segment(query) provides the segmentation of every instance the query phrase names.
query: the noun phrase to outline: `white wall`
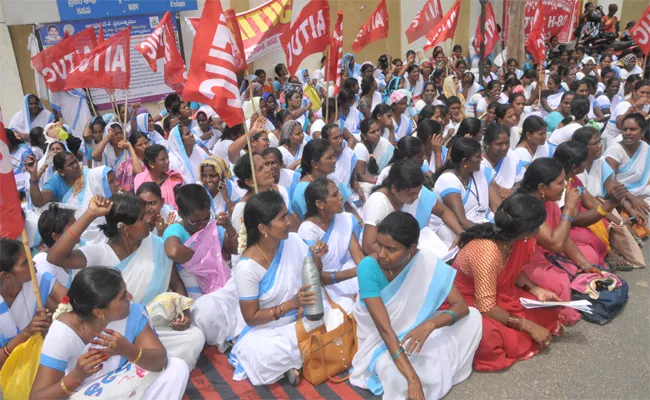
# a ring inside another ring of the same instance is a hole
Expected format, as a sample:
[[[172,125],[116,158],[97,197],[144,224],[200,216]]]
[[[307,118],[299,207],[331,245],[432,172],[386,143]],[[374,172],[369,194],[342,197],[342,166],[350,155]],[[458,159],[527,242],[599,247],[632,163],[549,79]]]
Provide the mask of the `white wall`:
[[[2,80],[2,84],[0,84],[0,105],[5,125],[8,125],[13,115],[18,112],[22,104],[23,92],[20,77],[11,39],[2,6],[0,8],[0,50],[0,76]]]

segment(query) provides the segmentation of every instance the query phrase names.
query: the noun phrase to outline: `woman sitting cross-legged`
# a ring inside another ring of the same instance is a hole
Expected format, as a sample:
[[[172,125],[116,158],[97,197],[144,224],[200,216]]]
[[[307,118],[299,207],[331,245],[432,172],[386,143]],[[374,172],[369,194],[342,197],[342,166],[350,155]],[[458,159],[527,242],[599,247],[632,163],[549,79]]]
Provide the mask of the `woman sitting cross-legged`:
[[[316,303],[316,293],[309,291],[310,285],[302,285],[301,273],[303,261],[309,254],[309,246],[296,234],[290,233],[290,218],[285,202],[278,192],[267,191],[249,197],[244,210],[244,222],[245,232],[240,233],[240,241],[247,247],[234,271],[236,288],[243,317],[248,327],[239,337],[231,352],[230,361],[235,367],[233,380],[239,381],[248,378],[254,386],[274,383],[286,375],[290,383],[296,383],[304,359],[298,345],[296,330],[297,308]],[[326,245],[320,241],[311,248],[316,266],[322,267],[321,257],[326,251]],[[302,322],[307,333],[322,324],[324,320],[313,321],[303,318]],[[352,300],[341,297],[335,300],[343,309],[352,310]],[[323,299],[325,313],[329,313],[330,305]]]
[[[359,289],[356,277],[358,263],[362,260],[364,256],[359,243],[361,228],[355,216],[343,211],[343,197],[335,183],[325,178],[319,178],[308,184],[304,194],[307,208],[304,222],[300,226],[298,233],[307,244],[312,245],[321,239],[328,245],[328,253],[322,257],[323,265],[323,270],[321,274],[321,281],[332,296],[355,296]]]
[[[371,390],[375,395],[384,394],[385,399],[437,399],[443,397],[452,387],[468,378],[472,371],[472,360],[481,338],[481,318],[477,310],[469,309],[453,282],[456,272],[427,249],[418,250],[419,226],[415,218],[407,213],[396,211],[384,218],[378,228],[378,254],[364,258],[358,268],[360,295],[357,299],[354,310],[359,341],[358,351],[352,362],[353,369],[350,380],[353,385]],[[439,310],[445,301],[450,308]]]
[[[169,290],[187,296],[187,291],[178,273],[172,266],[172,261],[167,257],[162,239],[149,233],[152,228],[147,210],[143,201],[131,194],[117,195],[111,201],[98,196],[94,197],[85,213],[63,233],[48,253],[47,261],[63,268],[76,269],[108,265],[121,272],[135,303],[146,305],[159,295]],[[184,318],[173,321],[171,326],[157,326],[157,333],[170,355],[184,360],[192,369],[203,347],[205,338],[196,326],[192,325],[189,311],[186,311]],[[76,251],[74,247],[80,236],[94,219],[102,216],[106,218],[106,224],[100,227],[108,239],[107,243],[85,245]]]
[[[516,362],[531,357],[550,344],[551,336],[560,332],[559,309],[553,308],[525,309],[519,302],[520,297],[542,301],[558,299],[557,295],[534,284],[521,268],[531,256],[536,244],[535,235],[545,221],[546,213],[542,201],[526,194],[515,194],[504,200],[495,215],[495,223],[476,224],[460,235],[459,252],[453,265],[457,270],[455,283],[467,303],[477,308],[483,314],[483,337],[474,358],[474,368],[478,371],[492,371],[504,369]]]
[[[182,360],[168,357],[166,351],[151,325],[145,307],[131,302],[132,297],[118,271],[103,267],[84,269],[74,279],[68,292],[69,304],[60,304],[42,347],[40,364],[30,397],[34,399],[69,397],[78,393],[87,396],[106,398],[125,398],[134,394],[143,399],[182,399],[189,376],[189,369]]]

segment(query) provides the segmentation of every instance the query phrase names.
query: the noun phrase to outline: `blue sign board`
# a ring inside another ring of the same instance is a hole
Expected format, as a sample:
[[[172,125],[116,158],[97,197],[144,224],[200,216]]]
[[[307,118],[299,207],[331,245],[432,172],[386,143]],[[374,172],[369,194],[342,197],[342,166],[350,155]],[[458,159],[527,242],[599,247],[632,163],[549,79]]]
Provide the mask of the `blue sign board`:
[[[113,17],[125,17],[137,15],[165,13],[167,11],[175,12],[179,11],[198,10],[197,0],[57,0],[57,4],[61,21],[68,21],[94,19],[103,19]]]

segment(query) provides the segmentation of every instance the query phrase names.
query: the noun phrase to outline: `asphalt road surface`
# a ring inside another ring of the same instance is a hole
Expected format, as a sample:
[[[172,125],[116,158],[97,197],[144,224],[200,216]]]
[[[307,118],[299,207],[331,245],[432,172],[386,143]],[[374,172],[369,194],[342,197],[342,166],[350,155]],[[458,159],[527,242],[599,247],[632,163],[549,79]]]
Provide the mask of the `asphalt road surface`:
[[[563,337],[554,339],[550,347],[531,359],[519,362],[504,371],[492,373],[473,373],[467,381],[454,387],[444,400],[487,399],[516,399],[521,400],[560,399],[587,399],[591,400],[610,399],[640,400],[650,399],[650,268],[619,273],[630,285],[628,304],[615,319],[603,327],[583,321],[567,329]],[[644,250],[646,261],[650,260],[650,241],[646,240]]]

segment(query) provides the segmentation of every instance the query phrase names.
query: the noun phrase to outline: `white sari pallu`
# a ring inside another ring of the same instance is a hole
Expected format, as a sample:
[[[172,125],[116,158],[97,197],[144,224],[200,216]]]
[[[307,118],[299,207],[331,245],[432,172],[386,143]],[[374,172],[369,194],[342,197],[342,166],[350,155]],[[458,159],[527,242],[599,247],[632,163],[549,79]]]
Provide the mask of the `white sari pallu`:
[[[420,250],[406,268],[391,282],[380,293],[390,319],[391,326],[400,340],[424,321],[435,316],[451,290],[456,271],[427,250]],[[421,351],[408,357],[422,384],[425,399],[437,399],[443,397],[453,386],[467,379],[472,371],[472,361],[482,335],[482,317],[477,310],[470,308],[470,314],[451,326],[435,329],[423,344]],[[376,395],[384,394],[383,399],[406,399],[408,391],[408,382],[397,368],[364,302],[358,297],[354,309],[354,316],[357,322],[357,334],[359,341],[358,351],[352,362],[353,368],[349,381],[352,385],[369,390]]]
[[[589,171],[586,170],[576,176],[583,182],[583,183],[590,194],[595,197],[605,198],[606,194],[605,183],[610,177],[614,175],[614,171],[605,160],[605,157],[601,157],[595,160],[594,160]]]
[[[88,399],[92,398],[111,399],[181,399],[184,393],[189,376],[189,369],[181,360],[169,357],[167,366],[162,372],[151,372],[131,363],[123,357],[115,355],[103,362],[103,368],[97,373],[84,380],[80,388],[69,398],[74,399]],[[67,374],[75,367],[78,357],[96,346],[91,344],[85,344],[69,326],[59,321],[54,321],[51,326],[44,342],[40,360],[41,365]],[[132,303],[128,317],[121,320],[109,323],[106,327],[123,335],[129,342],[134,343],[136,338],[150,322],[146,311],[142,305]]]
[[[303,360],[298,344],[295,323],[297,319],[297,310],[293,310],[280,319],[255,327],[246,326],[232,349],[229,360],[235,368],[233,379],[239,381],[248,378],[253,385],[266,385],[274,383],[281,379],[287,370],[302,368]],[[309,252],[308,247],[296,233],[290,233],[288,238],[282,242],[268,269],[259,284],[258,300],[260,309],[276,306],[293,298],[302,286],[301,273],[303,259]],[[236,281],[240,269],[255,269],[262,268],[250,259],[242,258],[239,262],[235,276]],[[308,332],[323,324],[323,319],[313,322],[303,317],[304,328]],[[333,299],[348,312],[352,306],[351,299]],[[326,315],[331,307],[324,297],[323,301]],[[240,300],[252,300],[249,298],[242,298],[240,293]]]
[[[436,217],[431,213],[437,202],[438,198],[436,194],[423,186],[416,200],[412,204],[403,204],[402,211],[414,216],[418,222],[421,230],[418,244],[418,248],[422,249],[427,248],[438,257],[442,258],[448,254],[451,243],[447,243],[438,236],[429,226],[431,219]]]
[[[352,214],[344,212],[340,214],[335,214],[330,222],[328,229],[324,231],[319,227],[311,222],[307,221],[303,222],[300,227],[298,233],[309,246],[314,245],[319,239],[327,243],[328,251],[322,258],[323,266],[323,271],[330,273],[338,272],[355,268],[357,266],[351,256],[349,251],[351,240],[358,240],[361,233],[361,227],[356,218]],[[325,287],[331,297],[338,297],[343,296],[352,297],[358,294],[359,289],[357,277],[334,284]]]
[[[168,142],[169,146],[170,155],[173,155],[179,160],[172,165],[170,156],[170,168],[175,170],[181,174],[184,180],[185,184],[190,184],[198,181],[199,167],[201,163],[207,156],[204,150],[200,148],[197,144],[194,145],[190,156],[187,155],[178,125],[170,133]]]
[[[23,98],[23,106],[20,111],[13,116],[8,127],[16,132],[24,134],[29,134],[32,128],[37,127],[45,128],[46,125],[54,121],[54,115],[42,105],[42,102],[38,99],[41,110],[37,116],[32,120],[30,120],[30,116],[28,99],[32,95],[28,94]]]
[[[496,166],[492,167],[492,165],[487,159],[483,158],[482,165],[486,168],[491,168],[494,172],[494,181],[501,187],[509,190],[513,188],[515,184],[522,180],[525,169],[523,165],[519,163],[519,158],[514,154],[513,150],[508,150],[506,156],[498,162]]]
[[[650,145],[641,140],[639,147],[633,156],[625,164],[622,160],[616,172],[616,179],[627,188],[631,194],[642,197],[646,196],[650,196],[650,186],[648,185],[650,177]],[[621,143],[616,143],[611,146],[610,151],[614,147],[622,147]],[[645,201],[650,204],[650,197],[645,197]]]

